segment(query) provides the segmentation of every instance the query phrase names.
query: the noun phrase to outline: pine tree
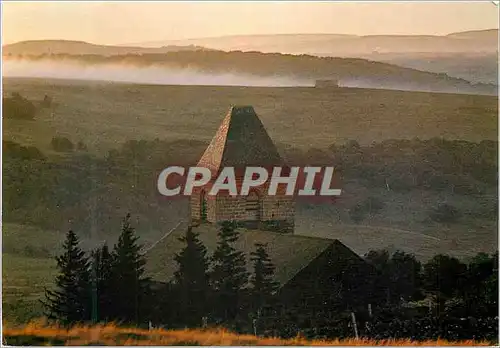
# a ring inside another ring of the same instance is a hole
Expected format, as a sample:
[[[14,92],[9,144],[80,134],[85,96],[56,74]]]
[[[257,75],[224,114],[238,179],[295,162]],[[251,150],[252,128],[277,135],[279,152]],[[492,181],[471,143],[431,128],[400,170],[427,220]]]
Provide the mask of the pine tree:
[[[189,326],[200,326],[202,321],[202,317],[207,314],[208,306],[207,306],[210,288],[208,270],[208,266],[207,252],[206,248],[198,238],[198,234],[194,232],[189,227],[184,237],[178,239],[186,244],[185,248],[174,257],[180,268],[175,273],[175,291],[179,298],[178,303],[179,307],[180,321]]]
[[[211,277],[215,294],[215,314],[223,320],[234,319],[238,313],[241,306],[244,305],[245,291],[249,275],[246,269],[246,263],[244,254],[236,250],[233,245],[238,240],[238,233],[235,229],[235,224],[231,222],[224,222],[218,234],[219,239],[217,247],[213,255],[213,269]]]
[[[66,236],[66,240],[63,246],[64,250],[62,255],[56,257],[57,265],[60,273],[55,277],[56,290],[45,290],[45,301],[42,302],[45,308],[45,312],[47,317],[67,326],[83,322],[90,320],[91,308],[91,299],[90,295],[91,289],[89,263],[88,259],[80,248],[78,238],[73,231],[69,231]]]
[[[141,246],[137,243],[138,237],[135,236],[134,230],[130,224],[130,214],[127,214],[122,226],[122,232],[112,254],[113,259],[111,273],[111,293],[113,305],[110,309],[110,319],[126,323],[133,323],[137,324],[146,319],[144,317],[147,313],[147,300],[150,293],[150,279],[144,276],[146,260],[141,253]]]
[[[92,299],[93,303],[92,318],[94,322],[101,321],[108,321],[111,315],[112,296],[111,292],[112,288],[112,281],[111,277],[112,273],[112,264],[113,260],[107,245],[105,244],[100,248],[96,248],[92,253]]]
[[[255,310],[259,310],[272,296],[278,288],[278,283],[273,280],[275,268],[270,259],[266,249],[267,244],[257,243],[255,244],[256,250],[251,253],[251,261],[253,262],[254,272],[251,279],[252,293],[252,302]]]

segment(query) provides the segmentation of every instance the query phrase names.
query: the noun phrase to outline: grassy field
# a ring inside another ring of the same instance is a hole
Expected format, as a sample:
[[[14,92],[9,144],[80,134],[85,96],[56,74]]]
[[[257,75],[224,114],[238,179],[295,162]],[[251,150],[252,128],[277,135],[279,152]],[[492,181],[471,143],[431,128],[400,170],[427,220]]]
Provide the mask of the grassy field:
[[[133,328],[116,327],[112,325],[84,327],[75,327],[68,330],[37,324],[30,324],[23,327],[14,328],[6,327],[3,332],[3,343],[10,345],[110,345],[180,346],[185,345],[198,346],[245,346],[249,345],[258,346],[391,346],[489,346],[489,342],[471,341],[454,342],[443,340],[416,341],[392,339],[388,340],[354,339],[332,340],[309,340],[299,337],[287,340],[269,337],[258,337],[251,335],[240,335],[222,329],[192,330],[165,330],[161,329],[145,330]]]
[[[53,135],[67,136],[75,143],[80,140],[96,151],[105,151],[118,146],[128,139],[190,139],[209,142],[230,105],[248,104],[253,105],[274,142],[305,148],[314,147],[322,148],[351,139],[368,144],[390,138],[422,138],[441,137],[477,141],[488,139],[497,139],[497,121],[498,105],[495,97],[391,91],[363,89],[267,88],[235,87],[135,85],[55,80],[8,79],[4,80],[4,93],[8,94],[17,91],[31,100],[42,100],[45,94],[53,97],[55,105],[52,109],[44,110],[32,121],[4,120],[4,138],[46,149]]]
[[[358,254],[363,255],[370,250],[387,248],[393,250],[398,249],[415,254],[420,260],[425,261],[439,253],[449,254],[464,259],[474,256],[479,252],[494,252],[497,248],[497,222],[492,219],[482,219],[476,216],[482,213],[483,205],[493,205],[497,198],[495,191],[478,197],[441,192],[421,191],[410,193],[400,193],[379,189],[367,189],[354,183],[343,186],[343,194],[335,205],[323,204],[300,204],[296,210],[296,233],[338,239]],[[451,201],[455,207],[465,214],[453,224],[440,224],[429,220],[429,210],[437,204]],[[348,213],[355,203],[362,201],[369,197],[375,197],[386,204],[378,214],[369,215],[360,223],[354,223]]]
[[[3,315],[5,319],[14,322],[25,322],[42,314],[42,307],[38,300],[43,299],[44,287],[51,288],[56,274],[56,262],[53,256],[60,250],[63,235],[56,232],[43,230],[29,226],[4,223],[2,227],[2,293]]]
[[[3,138],[35,146],[50,154],[50,140],[55,135],[67,136],[75,143],[81,139],[94,153],[101,155],[131,139],[186,139],[209,142],[231,104],[253,104],[274,142],[302,148],[324,148],[335,142],[341,143],[350,138],[365,144],[391,138],[428,138],[437,136],[474,141],[497,138],[497,100],[493,97],[372,90],[342,89],[333,91],[310,88],[265,88],[131,85],[120,84],[39,80],[4,79],[5,94],[17,91],[32,100],[42,100],[45,94],[53,97],[55,105],[40,112],[33,121],[3,119]],[[491,206],[497,199],[497,192],[487,192],[480,197],[424,191],[403,193],[363,187],[354,182],[344,186],[344,194],[336,206],[299,204],[296,213],[296,233],[328,238],[336,238],[360,255],[378,248],[399,249],[413,253],[424,261],[438,253],[445,253],[464,258],[472,256],[480,251],[493,252],[497,247],[497,220],[478,218],[484,205]],[[39,300],[43,294],[43,288],[52,284],[55,272],[54,256],[57,252],[65,231],[46,231],[22,223],[16,224],[3,223],[3,313],[12,322],[24,322],[41,314]],[[102,194],[100,204],[126,209],[138,214],[139,199],[144,210],[157,212],[157,219],[151,222],[144,218],[136,224],[142,241],[150,243],[160,237],[182,219],[186,219],[189,211],[185,200],[162,206],[127,194],[119,196],[110,189]],[[428,220],[428,211],[438,203],[451,202],[465,214],[455,223],[443,225]],[[363,223],[355,224],[348,214],[354,204],[369,197],[377,197],[386,204],[378,214],[367,216]],[[113,229],[119,231],[119,222],[123,216],[107,216],[106,209],[97,212],[117,221]],[[126,184],[112,188],[121,191]],[[84,241],[88,247],[93,241]]]

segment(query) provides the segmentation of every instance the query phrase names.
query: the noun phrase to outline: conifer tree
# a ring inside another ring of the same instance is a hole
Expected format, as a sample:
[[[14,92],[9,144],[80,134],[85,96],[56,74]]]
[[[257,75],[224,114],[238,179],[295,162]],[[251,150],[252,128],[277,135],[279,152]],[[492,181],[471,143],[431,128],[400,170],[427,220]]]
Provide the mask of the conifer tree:
[[[178,297],[178,306],[181,321],[185,324],[191,326],[200,326],[202,322],[202,317],[207,315],[210,286],[209,281],[207,252],[206,248],[198,238],[198,234],[192,231],[191,226],[187,231],[185,236],[178,239],[186,244],[185,248],[174,257],[180,268],[175,273],[175,292]]]
[[[112,256],[107,245],[105,244],[100,248],[96,248],[92,253],[92,293],[93,301],[92,318],[94,322],[99,321],[108,321],[111,315],[112,297],[112,281],[111,276],[113,261]]]
[[[253,263],[254,272],[251,278],[252,294],[252,301],[254,309],[258,310],[269,300],[278,288],[278,283],[273,280],[275,268],[266,250],[266,244],[258,243],[255,244],[256,250],[251,253],[251,260]]]
[[[63,246],[64,251],[60,256],[56,257],[57,265],[59,272],[55,279],[56,290],[45,290],[45,301],[41,301],[45,308],[45,313],[48,318],[55,320],[66,326],[72,325],[78,323],[89,321],[91,312],[91,300],[90,293],[91,289],[90,278],[89,261],[84,252],[80,249],[78,238],[74,232],[70,230],[67,234],[65,242]]]
[[[238,313],[239,308],[244,304],[245,296],[245,289],[248,282],[249,273],[246,270],[246,264],[245,255],[241,252],[236,250],[233,245],[238,240],[238,233],[235,229],[235,224],[232,222],[224,222],[221,227],[218,234],[219,239],[217,247],[213,255],[213,269],[211,275],[215,298],[214,303],[216,307],[215,314],[223,320],[234,319]]]
[[[137,324],[145,320],[145,316],[147,313],[147,299],[150,292],[150,279],[144,276],[146,262],[145,258],[141,252],[141,246],[137,243],[138,239],[135,235],[133,227],[130,224],[130,214],[127,214],[122,226],[122,232],[112,254],[111,284],[112,288],[111,293],[113,306],[110,310],[110,319],[126,323],[133,323]]]

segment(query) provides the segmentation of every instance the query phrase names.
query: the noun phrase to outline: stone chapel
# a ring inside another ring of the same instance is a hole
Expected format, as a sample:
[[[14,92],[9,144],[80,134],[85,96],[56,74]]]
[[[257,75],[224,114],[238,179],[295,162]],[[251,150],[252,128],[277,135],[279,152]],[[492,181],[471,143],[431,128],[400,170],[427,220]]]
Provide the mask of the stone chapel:
[[[241,185],[246,166],[257,166],[269,168],[285,165],[278,151],[252,106],[232,106],[223,120],[215,135],[196,166],[210,169],[212,176],[211,182],[203,187],[193,190],[190,203],[192,223],[200,223],[204,222],[215,223],[226,221],[236,221],[240,226],[252,229],[269,230],[286,233],[293,232],[294,224],[294,196],[285,196],[284,189],[278,189],[277,195],[271,196],[267,195],[269,182],[250,190],[247,196],[232,196],[226,191],[213,196],[207,195],[208,191],[220,172],[225,167],[234,167],[237,185]]]

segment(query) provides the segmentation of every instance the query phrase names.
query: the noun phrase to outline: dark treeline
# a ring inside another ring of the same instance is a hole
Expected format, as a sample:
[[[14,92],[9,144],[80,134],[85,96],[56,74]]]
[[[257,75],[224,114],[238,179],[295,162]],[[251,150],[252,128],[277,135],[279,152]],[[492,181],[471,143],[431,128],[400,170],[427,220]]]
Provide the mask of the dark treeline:
[[[362,147],[357,141],[349,141],[342,145],[333,144],[326,150],[312,149],[304,153],[296,153],[292,150],[285,151],[285,156],[291,164],[313,164],[324,165],[332,162],[347,180],[357,179],[367,187],[388,187],[392,190],[404,192],[413,189],[422,189],[466,194],[481,193],[488,187],[497,186],[497,153],[498,142],[486,140],[477,143],[459,140],[448,140],[437,138],[422,140],[417,138],[410,140],[402,140],[392,139]]]
[[[106,231],[107,216],[121,216],[127,211],[135,211],[147,221],[158,221],[164,213],[156,188],[157,175],[168,165],[190,166],[196,164],[207,144],[194,141],[129,140],[120,148],[109,151],[104,157],[93,156],[80,140],[54,137],[49,145],[56,153],[67,154],[63,156],[43,153],[33,146],[23,146],[10,141],[3,141],[3,153],[4,221],[29,223],[45,228],[60,228],[69,215],[76,221],[85,221],[91,201],[98,205],[95,210],[103,213],[102,225]],[[389,140],[362,147],[354,140],[342,145],[333,145],[328,149],[312,149],[306,152],[291,148],[284,148],[282,152],[287,163],[300,165],[309,164],[336,166],[343,183],[354,182],[370,189],[375,188],[405,193],[414,190],[425,190],[467,195],[477,200],[496,194],[498,165],[497,160],[497,142],[491,141],[472,142],[437,139]],[[497,210],[496,199],[477,203],[477,209],[469,212],[456,211],[451,199],[445,207],[428,207],[430,219],[439,222],[459,222],[458,217],[469,214],[475,217],[496,220]],[[357,222],[363,218],[366,209],[380,209],[381,202],[358,202],[359,207],[352,207],[352,221]],[[125,211],[115,211],[112,204],[105,203],[112,200],[126,202]],[[76,228],[86,230],[88,226],[83,225]]]
[[[37,108],[35,104],[29,100],[25,98],[18,93],[14,93],[9,97],[2,97],[2,113],[5,118],[21,119],[30,120],[34,119],[37,111]]]
[[[321,293],[321,289],[306,287],[300,291],[310,291],[308,303],[295,302],[281,293],[282,288],[273,280],[274,266],[267,253],[265,245],[257,243],[250,255],[251,265],[247,267],[244,254],[233,246],[238,237],[234,222],[225,222],[219,228],[217,248],[211,255],[190,227],[181,239],[185,246],[176,256],[177,270],[172,278],[159,283],[151,281],[144,273],[145,258],[128,216],[123,223],[120,238],[111,251],[105,244],[87,254],[80,249],[76,233],[68,232],[62,255],[57,257],[59,270],[54,289],[47,289],[44,303],[48,317],[68,326],[78,323],[116,322],[123,324],[146,327],[151,324],[165,328],[204,327],[223,326],[242,333],[290,337],[302,334],[309,338],[333,338],[354,337],[354,329],[351,315],[355,314],[356,327],[361,337],[378,338],[408,338],[419,340],[443,338],[448,340],[469,339],[496,341],[498,336],[498,255],[479,254],[467,263],[445,255],[438,255],[422,265],[413,255],[402,252],[372,251],[363,258],[376,269],[376,286],[373,294],[357,294],[359,300],[348,302],[341,295]],[[356,295],[356,287],[349,290]],[[372,301],[365,306],[368,296]]]
[[[156,324],[171,327],[198,327],[209,324],[228,324],[250,311],[254,311],[261,307],[276,291],[277,285],[272,279],[274,268],[270,261],[264,245],[257,243],[250,257],[255,267],[252,275],[248,273],[244,254],[234,248],[233,244],[238,238],[234,223],[225,223],[220,227],[218,246],[213,255],[208,255],[205,247],[200,241],[197,234],[189,228],[181,239],[185,244],[185,248],[175,257],[178,267],[173,280],[162,283],[154,282],[144,275],[146,258],[127,216],[122,225],[122,230],[117,243],[112,250],[105,244],[86,254],[78,245],[79,241],[77,235],[72,231],[68,231],[63,248],[63,254],[56,257],[60,273],[55,280],[55,289],[46,289],[46,298],[43,302],[47,317],[64,325],[72,325],[78,323],[114,322],[143,326],[152,321]]]
[[[50,108],[52,105],[52,98],[46,95],[45,95],[43,100],[39,101],[31,101],[24,97],[18,92],[13,92],[10,97],[2,97],[2,116],[8,119],[29,120],[33,120],[40,108]]]

